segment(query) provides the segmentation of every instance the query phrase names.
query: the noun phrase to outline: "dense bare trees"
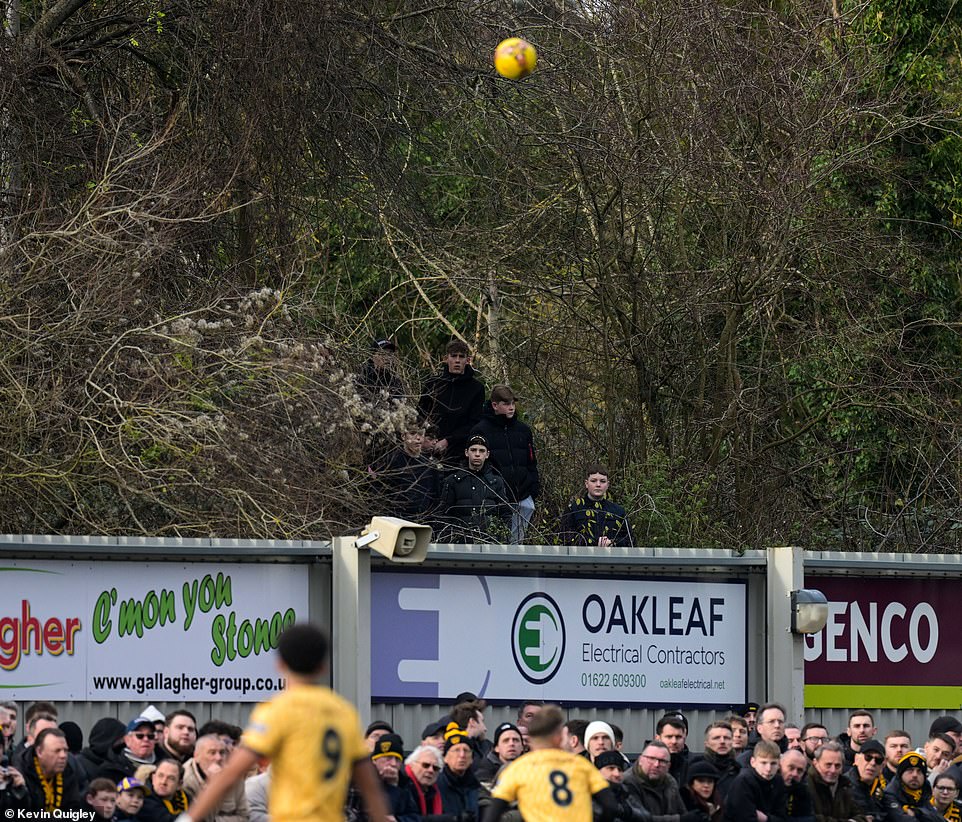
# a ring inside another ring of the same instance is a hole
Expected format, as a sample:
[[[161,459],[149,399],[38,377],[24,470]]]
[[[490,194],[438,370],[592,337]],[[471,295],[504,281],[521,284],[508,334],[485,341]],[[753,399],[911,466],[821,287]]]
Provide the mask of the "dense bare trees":
[[[926,53],[943,72],[927,91],[892,77],[904,41],[865,24],[883,5],[728,5],[702,0],[663,4],[443,3],[28,3],[20,2],[21,32],[4,43],[0,104],[4,115],[5,225],[0,434],[6,529],[317,536],[353,525],[363,514],[365,444],[374,430],[389,432],[405,415],[356,393],[350,373],[371,334],[397,332],[412,368],[428,366],[441,340],[458,334],[478,346],[481,370],[517,385],[543,447],[545,539],[584,459],[612,461],[639,537],[649,543],[742,546],[788,541],[828,547],[957,548],[960,528],[959,297],[952,199],[914,185],[906,148],[952,135],[951,90],[959,91],[958,64],[937,53],[939,40],[960,29],[949,8],[933,19]],[[496,41],[521,32],[541,50],[539,73],[520,84],[498,80],[488,64]],[[908,214],[909,191],[930,210]]]

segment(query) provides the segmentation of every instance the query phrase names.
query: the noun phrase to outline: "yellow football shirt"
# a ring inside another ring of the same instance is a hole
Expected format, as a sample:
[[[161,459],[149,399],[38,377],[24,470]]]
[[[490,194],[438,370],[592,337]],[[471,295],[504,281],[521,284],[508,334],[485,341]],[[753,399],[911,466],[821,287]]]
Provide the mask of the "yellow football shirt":
[[[508,765],[502,772],[492,791],[492,797],[510,802],[517,801],[519,810],[525,822],[591,822],[592,816],[591,796],[608,787],[608,783],[588,760],[561,750],[553,748],[533,751],[523,755]]]
[[[358,716],[353,706],[330,689],[320,686],[298,686],[285,691],[270,701],[256,706],[240,743],[255,752],[272,760],[269,799],[269,813],[273,822],[343,822],[343,809],[354,763],[369,756],[362,738]]]

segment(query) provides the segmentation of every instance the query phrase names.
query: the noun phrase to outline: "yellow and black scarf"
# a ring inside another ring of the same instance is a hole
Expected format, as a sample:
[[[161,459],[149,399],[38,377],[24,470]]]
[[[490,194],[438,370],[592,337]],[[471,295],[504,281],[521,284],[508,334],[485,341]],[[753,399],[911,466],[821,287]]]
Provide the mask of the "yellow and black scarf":
[[[962,813],[957,803],[951,802],[946,809],[941,815],[949,822],[962,822]],[[934,797],[930,801],[933,807],[937,808]]]
[[[178,790],[169,798],[162,798],[162,802],[170,813],[176,816],[185,811],[188,803],[186,793],[182,790]]]
[[[55,810],[60,808],[63,800],[64,782],[62,773],[58,773],[54,778],[52,782],[47,779],[41,767],[38,759],[34,756],[34,766],[44,792],[44,808],[47,813],[51,813]]]

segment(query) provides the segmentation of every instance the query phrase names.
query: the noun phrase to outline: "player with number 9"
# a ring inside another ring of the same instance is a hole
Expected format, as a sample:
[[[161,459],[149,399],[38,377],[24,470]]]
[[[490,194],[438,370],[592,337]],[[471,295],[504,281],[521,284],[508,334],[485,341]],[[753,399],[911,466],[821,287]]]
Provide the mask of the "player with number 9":
[[[254,709],[246,730],[223,770],[213,776],[178,822],[204,820],[213,812],[228,789],[244,778],[260,757],[271,759],[271,782],[268,811],[273,822],[342,822],[347,790],[352,781],[363,797],[369,818],[374,822],[386,822],[389,811],[362,736],[357,712],[346,700],[317,682],[326,670],[328,640],[316,626],[299,623],[285,630],[278,640],[278,668],[287,681],[285,691]]]
[[[483,822],[497,822],[512,802],[516,802],[524,822],[592,822],[592,796],[602,806],[602,820],[613,820],[619,812],[618,804],[607,782],[588,760],[561,749],[564,715],[558,706],[550,705],[544,707],[529,723],[530,752],[509,763],[501,772],[491,794],[492,798]]]

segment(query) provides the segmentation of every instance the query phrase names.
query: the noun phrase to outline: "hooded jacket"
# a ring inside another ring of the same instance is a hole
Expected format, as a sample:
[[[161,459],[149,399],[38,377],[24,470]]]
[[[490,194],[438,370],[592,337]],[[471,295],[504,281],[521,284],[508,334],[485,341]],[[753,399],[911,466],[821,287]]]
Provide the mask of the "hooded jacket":
[[[78,766],[83,770],[85,779],[89,782],[98,774],[113,746],[121,740],[125,733],[125,725],[117,719],[112,717],[105,717],[98,720],[91,729],[88,739],[88,744],[77,757]]]

